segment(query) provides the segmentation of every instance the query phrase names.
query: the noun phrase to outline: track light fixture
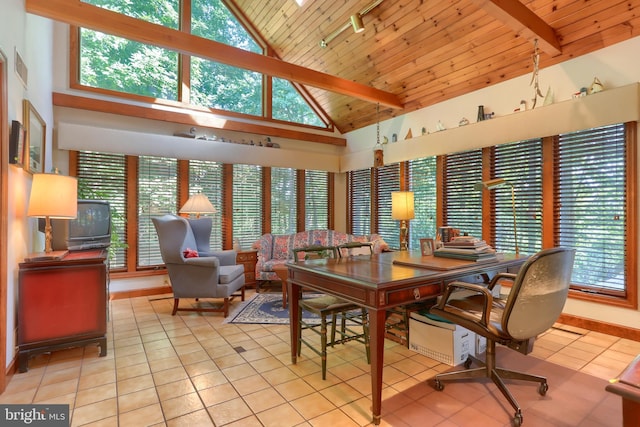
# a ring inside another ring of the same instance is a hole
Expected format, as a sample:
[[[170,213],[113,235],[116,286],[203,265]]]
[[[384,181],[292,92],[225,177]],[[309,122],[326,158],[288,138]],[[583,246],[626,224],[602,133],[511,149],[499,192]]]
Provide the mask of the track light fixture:
[[[364,25],[362,19],[362,17],[368,13],[380,4],[381,4],[383,0],[374,0],[373,2],[354,15],[351,15],[350,20],[341,27],[336,30],[322,39],[319,43],[320,47],[326,48],[331,41],[344,31],[350,27],[353,27],[354,32],[357,33],[364,31]]]
[[[354,33],[359,33],[364,31],[364,26],[361,15],[358,13],[359,14],[352,15],[350,19],[353,27]]]

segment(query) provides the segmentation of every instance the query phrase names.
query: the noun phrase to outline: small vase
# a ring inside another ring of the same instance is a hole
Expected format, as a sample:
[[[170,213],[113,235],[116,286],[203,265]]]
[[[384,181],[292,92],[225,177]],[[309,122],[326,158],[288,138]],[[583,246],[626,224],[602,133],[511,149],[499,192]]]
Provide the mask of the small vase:
[[[484,121],[485,119],[484,107],[483,105],[479,105],[478,108],[477,119],[478,123],[480,121]]]

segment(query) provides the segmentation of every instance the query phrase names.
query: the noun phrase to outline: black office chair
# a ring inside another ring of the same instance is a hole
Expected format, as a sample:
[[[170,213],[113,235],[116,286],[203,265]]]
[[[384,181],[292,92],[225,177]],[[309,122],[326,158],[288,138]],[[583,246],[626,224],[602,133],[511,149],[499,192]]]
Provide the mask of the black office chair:
[[[370,364],[370,352],[368,318],[366,309],[360,307],[352,303],[331,295],[323,295],[318,297],[310,298],[302,297],[299,301],[298,317],[299,321],[297,354],[300,356],[303,342],[310,349],[321,357],[322,371],[322,380],[326,379],[327,347],[352,341],[358,341],[365,345],[367,361]],[[338,248],[334,246],[309,246],[293,249],[294,261],[298,263],[298,259],[329,258],[340,258]],[[310,340],[303,337],[303,331],[308,330],[320,336],[321,342],[320,349]],[[303,320],[303,309],[319,316],[321,321],[319,325]],[[331,340],[327,339],[327,319],[331,315]],[[336,327],[338,315],[340,316],[341,324],[340,329]],[[362,332],[355,330],[358,326],[362,328]]]
[[[430,309],[430,313],[437,315],[487,338],[486,358],[484,363],[471,356],[465,363],[466,370],[436,375],[434,387],[438,390],[443,390],[442,381],[477,378],[490,378],[496,385],[515,410],[513,424],[518,427],[522,424],[523,418],[520,406],[505,385],[503,379],[513,379],[540,382],[538,393],[544,396],[549,388],[546,378],[496,367],[495,354],[496,343],[501,344],[525,354],[531,351],[536,336],[550,328],[557,320],[563,309],[568,293],[575,254],[575,249],[554,248],[541,251],[529,258],[517,274],[500,273],[493,278],[488,287],[461,282],[449,283],[440,302]],[[512,281],[512,287],[506,299],[494,299],[491,291],[498,281]],[[473,295],[456,299],[455,290],[473,291]],[[468,369],[473,361],[480,364],[480,368]]]

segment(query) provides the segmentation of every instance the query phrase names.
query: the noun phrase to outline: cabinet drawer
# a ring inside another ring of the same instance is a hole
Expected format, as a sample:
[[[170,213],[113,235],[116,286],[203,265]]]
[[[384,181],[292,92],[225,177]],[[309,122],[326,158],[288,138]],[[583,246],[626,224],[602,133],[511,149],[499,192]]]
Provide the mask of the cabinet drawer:
[[[236,262],[239,263],[249,263],[257,261],[257,253],[255,252],[241,252],[237,254],[236,258]]]

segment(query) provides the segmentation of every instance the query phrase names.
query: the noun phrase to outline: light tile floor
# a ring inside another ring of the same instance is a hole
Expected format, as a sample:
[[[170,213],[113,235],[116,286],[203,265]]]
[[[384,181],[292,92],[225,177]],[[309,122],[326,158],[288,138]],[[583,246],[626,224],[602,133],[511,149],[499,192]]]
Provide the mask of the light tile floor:
[[[171,317],[172,298],[157,296],[111,301],[108,329],[108,355],[100,359],[97,346],[59,351],[31,358],[29,372],[14,374],[0,399],[0,403],[61,403],[70,405],[71,426],[278,426],[370,426],[370,375],[361,344],[352,343],[332,349],[329,355],[327,380],[321,380],[319,358],[305,349],[297,365],[290,364],[289,326],[224,324],[220,314],[183,313]],[[444,393],[435,392],[427,380],[448,367],[387,339],[385,351],[382,426],[509,426],[512,412],[501,397],[495,398],[495,387],[474,383],[446,387]],[[640,351],[640,343],[585,330],[557,325],[537,339],[533,356],[605,380],[616,377]],[[531,385],[510,385],[517,399],[527,394],[539,407],[523,407],[525,427],[558,425],[539,413],[557,413],[567,426],[620,425],[621,404],[618,397],[603,391],[598,379],[596,385],[570,384],[552,398],[542,402]],[[584,395],[583,404],[562,401],[565,395]],[[595,404],[600,408],[597,414],[587,417]],[[599,396],[589,403],[591,393]]]

